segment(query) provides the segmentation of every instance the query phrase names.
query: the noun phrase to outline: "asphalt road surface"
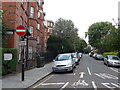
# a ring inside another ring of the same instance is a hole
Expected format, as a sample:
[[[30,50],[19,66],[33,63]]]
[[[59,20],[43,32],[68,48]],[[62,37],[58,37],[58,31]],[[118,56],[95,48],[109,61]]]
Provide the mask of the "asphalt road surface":
[[[47,88],[51,89],[49,88],[56,90],[63,90],[72,88],[70,89],[75,90],[81,89],[81,90],[85,89],[100,90],[100,89],[103,90],[103,89],[108,90],[120,90],[120,82],[119,75],[120,77],[120,72],[119,68],[113,67],[108,67],[105,65],[104,65],[103,61],[99,60],[96,60],[91,57],[90,58],[88,54],[84,54],[81,60],[80,61],[79,66],[78,64],[76,68],[75,68],[73,73],[69,72],[63,73],[54,73],[45,78],[32,86],[31,87],[30,89],[39,88]]]

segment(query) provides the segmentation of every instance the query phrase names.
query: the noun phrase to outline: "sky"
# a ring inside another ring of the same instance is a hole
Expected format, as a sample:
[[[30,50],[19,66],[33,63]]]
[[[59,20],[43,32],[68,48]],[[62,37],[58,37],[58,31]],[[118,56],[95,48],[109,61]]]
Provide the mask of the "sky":
[[[44,0],[44,8],[43,8],[46,14],[45,18],[46,20],[50,20],[54,21],[54,22],[60,18],[71,20],[74,22],[75,27],[76,27],[80,30],[78,31],[79,37],[80,37],[84,39],[85,39],[87,43],[88,41],[87,37],[86,40],[85,38],[85,32],[87,32],[90,25],[92,25],[94,23],[103,21],[107,21],[113,23],[115,25],[114,21],[112,20],[114,17],[115,22],[117,22],[118,16],[118,3],[120,0]]]

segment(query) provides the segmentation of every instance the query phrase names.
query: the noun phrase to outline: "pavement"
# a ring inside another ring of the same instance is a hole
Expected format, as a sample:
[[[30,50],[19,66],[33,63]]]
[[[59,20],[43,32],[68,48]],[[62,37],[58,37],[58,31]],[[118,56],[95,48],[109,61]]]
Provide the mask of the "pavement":
[[[5,90],[7,88],[27,88],[43,78],[52,73],[52,68],[53,62],[48,64],[47,64],[43,67],[31,69],[32,70],[25,71],[25,77],[24,81],[21,81],[21,73],[11,74],[7,75],[2,77],[2,86],[3,90]]]

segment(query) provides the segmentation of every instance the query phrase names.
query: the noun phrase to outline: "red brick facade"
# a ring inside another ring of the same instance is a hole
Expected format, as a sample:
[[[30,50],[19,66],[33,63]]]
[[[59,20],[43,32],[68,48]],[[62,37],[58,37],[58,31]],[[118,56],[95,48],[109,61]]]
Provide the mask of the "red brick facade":
[[[21,58],[21,46],[19,46],[19,43],[21,39],[21,37],[17,35],[15,31],[16,29],[16,27],[20,26],[18,25],[23,25],[23,26],[28,28],[28,30],[31,34],[31,36],[28,36],[28,49],[24,48],[25,50],[25,55],[28,51],[28,60],[32,60],[35,61],[36,55],[35,57],[37,51],[38,52],[45,52],[46,50],[46,46],[45,46],[47,42],[46,40],[45,42],[45,38],[46,36],[44,35],[47,35],[45,31],[44,20],[45,22],[44,16],[45,18],[45,12],[44,14],[43,9],[44,1],[42,0],[40,0],[40,4],[39,2],[2,2],[2,10],[7,12],[3,15],[5,23],[10,25],[8,26],[13,29],[10,29],[12,30],[7,31],[8,41],[7,40],[8,45],[5,47],[10,48],[17,48],[19,51],[19,61]],[[24,40],[27,41],[27,39]]]

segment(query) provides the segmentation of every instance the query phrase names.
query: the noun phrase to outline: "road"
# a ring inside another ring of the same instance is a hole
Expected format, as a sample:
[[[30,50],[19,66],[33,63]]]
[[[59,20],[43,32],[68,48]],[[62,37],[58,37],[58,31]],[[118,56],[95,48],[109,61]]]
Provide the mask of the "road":
[[[85,53],[80,61],[80,64],[75,68],[73,73],[68,72],[64,73],[55,73],[54,75],[54,73],[45,78],[32,86],[31,85],[31,89],[36,88],[51,88],[51,89],[53,88],[57,90],[64,90],[66,88],[72,88],[73,90],[76,89],[74,90],[81,89],[86,89],[90,88],[88,89],[98,90],[102,88],[103,90],[103,88],[109,90],[120,90],[120,82],[119,77],[120,71],[118,70],[119,68],[112,67],[108,67],[102,63],[104,62],[102,61],[93,59],[92,57],[88,57],[90,56],[86,54]]]

